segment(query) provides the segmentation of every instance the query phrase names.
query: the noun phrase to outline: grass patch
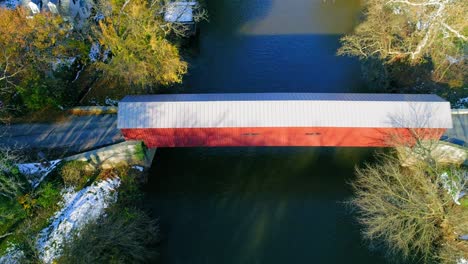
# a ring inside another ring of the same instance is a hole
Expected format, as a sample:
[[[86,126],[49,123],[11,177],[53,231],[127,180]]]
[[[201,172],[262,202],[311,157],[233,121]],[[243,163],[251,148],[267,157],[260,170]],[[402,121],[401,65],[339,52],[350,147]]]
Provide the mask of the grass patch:
[[[138,161],[143,161],[145,158],[146,147],[144,146],[143,142],[139,142],[135,147],[135,156]]]
[[[71,186],[78,190],[84,187],[95,179],[96,173],[89,165],[89,163],[85,161],[73,160],[74,161],[69,161],[60,166],[59,171],[65,185],[67,186]]]
[[[467,209],[464,210],[468,210],[468,197],[465,197],[461,199],[460,202],[461,206]]]

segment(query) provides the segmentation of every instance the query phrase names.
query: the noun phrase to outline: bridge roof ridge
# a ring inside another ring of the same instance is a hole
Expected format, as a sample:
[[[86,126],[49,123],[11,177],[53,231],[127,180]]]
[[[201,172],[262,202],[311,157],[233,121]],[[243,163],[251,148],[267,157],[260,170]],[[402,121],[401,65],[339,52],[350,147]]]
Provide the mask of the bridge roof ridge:
[[[351,101],[390,102],[446,102],[440,97],[433,94],[387,94],[365,93],[215,93],[217,94],[208,93],[204,94],[170,94],[148,95],[139,95],[127,96],[120,103],[131,103],[170,102],[202,102],[225,101]]]

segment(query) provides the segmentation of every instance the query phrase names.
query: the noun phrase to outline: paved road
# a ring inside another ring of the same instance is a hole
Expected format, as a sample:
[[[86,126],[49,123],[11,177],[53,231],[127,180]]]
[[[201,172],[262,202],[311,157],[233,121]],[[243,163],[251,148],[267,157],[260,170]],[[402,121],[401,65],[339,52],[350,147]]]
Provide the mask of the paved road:
[[[468,111],[461,111],[458,113],[455,111],[453,111],[452,118],[453,123],[453,127],[452,129],[448,129],[444,136],[446,136],[450,138],[459,140],[465,142],[465,144],[468,144]]]
[[[0,139],[0,146],[13,146],[17,145],[34,148],[61,149],[67,149],[68,152],[79,152],[107,145],[124,140],[117,127],[117,115],[84,116],[72,116],[67,120],[59,123],[45,124],[40,123],[34,124],[17,124],[6,127],[4,126],[0,127],[0,132],[2,136]]]

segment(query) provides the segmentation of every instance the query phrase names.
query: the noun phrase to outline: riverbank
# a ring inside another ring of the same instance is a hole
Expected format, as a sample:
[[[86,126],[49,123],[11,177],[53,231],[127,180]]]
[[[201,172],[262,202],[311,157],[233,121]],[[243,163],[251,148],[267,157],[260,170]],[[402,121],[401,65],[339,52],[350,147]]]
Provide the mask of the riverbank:
[[[29,187],[25,188],[22,193],[18,194],[17,201],[0,198],[0,207],[2,214],[0,227],[4,235],[0,239],[0,263],[22,263],[24,258],[37,260],[44,263],[51,263],[58,258],[82,229],[101,218],[105,211],[119,206],[123,209],[128,205],[119,205],[121,201],[134,200],[139,189],[138,185],[146,180],[146,170],[151,163],[155,150],[146,150],[140,142],[127,142],[69,157],[57,162],[48,170],[34,170],[24,171],[26,179],[31,177],[42,179]],[[10,217],[5,219],[4,209],[9,212]],[[69,252],[65,254],[74,254]]]

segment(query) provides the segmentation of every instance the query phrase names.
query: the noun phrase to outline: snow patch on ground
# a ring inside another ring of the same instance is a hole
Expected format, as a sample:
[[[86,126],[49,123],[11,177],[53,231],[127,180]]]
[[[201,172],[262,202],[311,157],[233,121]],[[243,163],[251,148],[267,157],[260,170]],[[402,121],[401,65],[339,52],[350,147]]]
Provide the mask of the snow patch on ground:
[[[132,166],[132,168],[137,170],[141,172],[145,171],[144,170],[144,167],[136,165],[134,166]]]
[[[446,171],[439,176],[442,180],[443,186],[446,191],[447,191],[457,205],[461,205],[460,204],[459,200],[466,194],[464,192],[465,184],[468,183],[468,172],[460,173],[461,174],[449,175]]]
[[[457,264],[468,264],[468,260],[463,258],[459,260],[458,260]]]
[[[63,196],[63,209],[56,213],[52,220],[52,224],[48,227],[42,230],[39,234],[37,244],[37,248],[40,253],[40,258],[46,263],[50,263],[61,254],[64,242],[71,237],[74,232],[78,231],[87,223],[98,218],[110,204],[117,200],[117,194],[116,190],[120,184],[120,178],[113,178],[96,183],[77,192],[72,189],[65,189]]]
[[[453,107],[456,109],[464,109],[468,107],[468,97],[467,97],[459,99],[456,103],[455,103]]]
[[[172,2],[167,5],[166,11],[164,17],[165,22],[180,23],[193,22],[194,20],[193,15],[193,11],[194,7],[198,4],[196,3],[198,2],[175,1],[177,2]]]
[[[55,71],[63,67],[71,67],[76,60],[76,57],[68,57],[70,58],[66,58],[62,59],[58,58],[54,61],[56,62],[52,62],[52,67],[53,71]]]
[[[30,183],[33,188],[36,188],[49,173],[59,164],[61,160],[59,158],[58,160],[54,160],[46,163],[29,163],[17,164],[17,166],[20,172],[27,177],[28,182]]]
[[[6,251],[6,254],[0,257],[0,263],[5,264],[19,264],[23,263],[24,257],[24,252],[19,249],[13,245],[10,245]]]
[[[104,62],[108,60],[109,58],[110,53],[110,49],[104,49],[100,44],[95,42],[95,43],[92,44],[90,50],[89,55],[88,55],[91,62],[103,61]]]
[[[101,49],[101,45],[98,43],[92,43],[90,50],[89,55],[88,55],[91,62],[95,62],[99,60],[100,58]]]
[[[105,17],[103,13],[99,12],[93,17],[93,20],[96,22],[98,22],[104,19]]]
[[[108,106],[118,106],[119,100],[115,100],[106,96],[105,100],[105,104]]]

